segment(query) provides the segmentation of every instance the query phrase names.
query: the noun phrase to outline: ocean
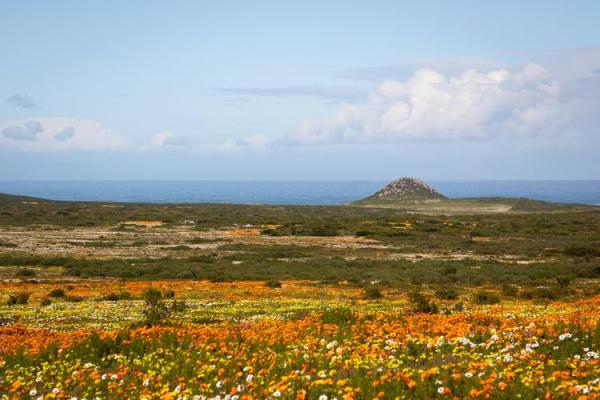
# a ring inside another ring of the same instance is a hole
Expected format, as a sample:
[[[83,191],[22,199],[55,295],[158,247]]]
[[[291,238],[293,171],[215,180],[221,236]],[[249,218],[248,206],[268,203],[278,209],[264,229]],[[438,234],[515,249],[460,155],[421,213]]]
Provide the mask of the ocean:
[[[0,181],[0,193],[23,195],[58,200],[177,203],[218,202],[256,204],[296,204],[327,205],[347,203],[370,195],[389,182],[384,180],[361,181],[344,181],[337,181]],[[577,181],[571,180],[508,181],[482,180],[427,180],[429,184],[448,197],[453,198],[484,197],[524,197],[555,202],[576,203],[600,205],[600,180]]]

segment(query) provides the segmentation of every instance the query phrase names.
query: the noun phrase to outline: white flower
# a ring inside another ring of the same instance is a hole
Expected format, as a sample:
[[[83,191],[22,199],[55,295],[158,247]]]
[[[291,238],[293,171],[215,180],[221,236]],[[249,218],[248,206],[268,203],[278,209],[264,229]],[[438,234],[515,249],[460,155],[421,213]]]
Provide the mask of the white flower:
[[[566,339],[570,339],[572,336],[573,335],[569,333],[565,333],[560,335],[559,336],[559,340],[562,341]]]
[[[279,398],[281,396],[281,392],[277,390],[273,393],[273,395],[274,397]]]
[[[31,396],[35,396],[37,395],[37,391],[36,389],[32,389],[29,391],[29,395]]]
[[[58,394],[60,393],[60,389],[58,388],[54,388],[52,391],[53,394]]]
[[[253,377],[253,374],[248,374],[246,378],[246,382],[248,382],[248,383],[252,381]]]
[[[220,380],[216,383],[216,387],[219,388],[221,388],[224,384],[224,382]]]
[[[324,395],[320,395],[318,399],[319,400],[328,400],[328,399],[327,395],[323,394]]]
[[[469,378],[473,377],[473,373],[469,372],[467,372],[463,375],[468,378]]]
[[[439,387],[437,390],[437,391],[439,394],[443,394],[444,392],[444,387]]]

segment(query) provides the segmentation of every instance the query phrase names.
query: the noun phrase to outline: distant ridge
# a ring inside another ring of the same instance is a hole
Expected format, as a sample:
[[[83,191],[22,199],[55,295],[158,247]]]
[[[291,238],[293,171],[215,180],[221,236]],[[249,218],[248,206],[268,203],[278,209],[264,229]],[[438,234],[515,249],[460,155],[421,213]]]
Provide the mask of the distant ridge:
[[[36,202],[46,202],[51,200],[49,200],[34,197],[19,195],[14,195],[10,194],[0,193],[0,205],[9,204],[21,203]]]
[[[385,203],[422,200],[443,200],[447,198],[432,187],[421,180],[413,177],[402,177],[386,185],[372,195],[359,201],[358,204],[373,203]]]

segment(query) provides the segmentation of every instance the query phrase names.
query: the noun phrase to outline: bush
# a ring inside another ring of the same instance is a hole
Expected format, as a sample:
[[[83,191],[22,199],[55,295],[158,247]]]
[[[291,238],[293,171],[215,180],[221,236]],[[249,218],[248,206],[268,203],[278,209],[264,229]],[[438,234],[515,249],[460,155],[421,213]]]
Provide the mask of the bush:
[[[600,256],[600,249],[592,247],[582,246],[573,246],[565,249],[564,252],[565,255],[579,257],[596,257]]]
[[[55,298],[61,298],[65,297],[65,293],[64,289],[60,288],[56,288],[56,289],[51,290],[49,294],[48,293],[48,297]]]
[[[364,298],[368,300],[375,300],[383,298],[383,295],[379,287],[374,285],[371,285],[364,288]]]
[[[513,285],[505,284],[503,286],[502,284],[501,290],[502,294],[507,297],[516,297],[518,294],[518,288]]]
[[[36,271],[32,269],[28,268],[20,268],[16,273],[15,275],[18,277],[31,277],[36,276]]]
[[[563,288],[567,288],[570,284],[571,283],[571,279],[570,277],[562,276],[563,277],[558,277],[557,276],[556,281],[559,287]]]
[[[411,307],[413,312],[418,313],[434,314],[438,313],[438,309],[437,305],[433,302],[428,301],[426,297],[416,291],[415,293],[410,294]]]
[[[149,326],[165,324],[170,313],[162,301],[162,293],[157,288],[149,288],[144,291],[143,296],[146,306],[143,312],[144,316],[143,325]]]
[[[448,300],[453,300],[457,299],[459,295],[457,291],[452,289],[443,289],[441,290],[437,290],[435,293],[435,297],[439,299]]]
[[[167,299],[173,299],[175,296],[175,292],[173,290],[169,289],[170,290],[165,290],[163,293],[163,297]]]
[[[446,266],[442,272],[445,275],[450,275],[455,274],[457,273],[457,269],[454,267],[452,267],[448,266],[447,268]]]
[[[30,293],[26,293],[22,292],[24,293],[11,294],[6,304],[10,306],[15,305],[24,305],[28,303],[30,297]]]
[[[162,298],[162,294],[159,289],[154,288],[150,288],[146,289],[143,294],[143,298],[147,305],[150,306],[154,306],[160,303],[160,301]]]
[[[492,292],[486,291],[480,291],[476,293],[475,293],[473,297],[473,302],[477,304],[484,305],[489,305],[496,304],[500,303],[500,299],[498,295]]]
[[[41,302],[40,300],[40,305],[46,307],[44,306],[48,306],[52,304],[51,300],[49,298],[45,297],[46,298],[42,298]]]
[[[131,299],[132,295],[128,292],[123,292],[117,293],[111,292],[102,298],[103,300],[108,301],[116,301],[127,300]]]
[[[265,282],[266,286],[270,288],[280,288],[282,285],[280,281],[276,280],[269,280]]]

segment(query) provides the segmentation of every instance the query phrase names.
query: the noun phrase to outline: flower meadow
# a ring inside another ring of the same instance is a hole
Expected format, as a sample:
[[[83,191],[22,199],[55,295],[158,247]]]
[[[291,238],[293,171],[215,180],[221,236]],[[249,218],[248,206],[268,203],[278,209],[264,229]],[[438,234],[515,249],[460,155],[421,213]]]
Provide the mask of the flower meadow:
[[[461,294],[460,302],[438,300],[438,314],[416,313],[405,293],[386,291],[380,300],[365,300],[359,289],[347,285],[324,287],[313,282],[288,281],[279,288],[268,288],[261,282],[218,283],[179,281],[151,282],[73,281],[66,297],[41,306],[42,295],[58,284],[38,285],[4,283],[3,292],[28,291],[32,298],[28,304],[0,307],[0,399],[271,399],[463,399],[600,399],[600,296],[536,303],[520,299],[504,300],[496,305],[479,305],[468,301],[470,293]],[[174,293],[164,305],[182,304],[170,314],[169,322],[151,326],[136,324],[144,315],[144,302],[138,296],[149,286]],[[103,298],[110,291],[130,293],[132,297],[114,302]]]

